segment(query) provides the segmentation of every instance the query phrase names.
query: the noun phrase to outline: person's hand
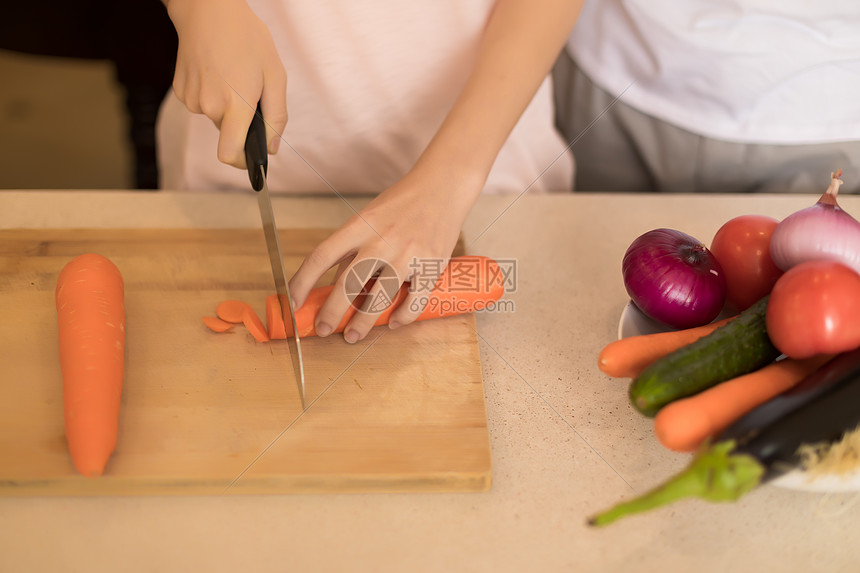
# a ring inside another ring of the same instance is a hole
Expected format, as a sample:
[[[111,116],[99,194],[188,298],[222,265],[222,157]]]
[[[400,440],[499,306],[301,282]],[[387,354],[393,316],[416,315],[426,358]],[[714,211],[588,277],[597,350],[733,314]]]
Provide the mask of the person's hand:
[[[217,153],[218,160],[239,168],[245,168],[244,141],[259,100],[265,121],[269,154],[275,154],[287,120],[286,97],[286,73],[267,27],[253,12],[244,0],[168,0],[167,5],[168,13],[178,33],[178,52],[173,87],[176,95],[191,112],[204,114],[213,121],[220,131]]]
[[[384,278],[398,277],[394,285],[398,287],[409,280],[414,285],[433,285],[447,265],[466,217],[484,180],[470,184],[456,183],[443,173],[419,174],[414,171],[376,197],[363,209],[310,253],[290,282],[290,291],[296,308],[301,307],[311,290],[324,273],[339,264],[338,274],[332,292],[318,313],[315,323],[317,335],[329,335],[340,323],[355,298],[354,277],[366,277],[377,269]],[[426,304],[428,291],[411,288],[405,300],[393,311],[388,324],[392,328],[411,323],[421,314]],[[365,338],[386,305],[370,310],[366,305],[354,315],[344,329],[345,341],[354,342]],[[368,293],[367,302],[374,301],[381,290],[391,297],[396,291],[391,281],[377,280]],[[353,287],[347,285],[352,269]],[[369,260],[377,263],[374,268],[368,268]]]

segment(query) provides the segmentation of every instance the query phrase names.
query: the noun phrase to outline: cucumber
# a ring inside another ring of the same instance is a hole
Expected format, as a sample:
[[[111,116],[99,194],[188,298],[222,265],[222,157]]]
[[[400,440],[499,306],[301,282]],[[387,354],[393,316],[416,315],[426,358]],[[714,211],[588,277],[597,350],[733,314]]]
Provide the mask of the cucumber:
[[[662,407],[675,400],[695,394],[719,383],[756,370],[774,361],[780,354],[769,339],[766,329],[766,310],[769,296],[765,296],[731,321],[708,335],[656,361],[648,367],[631,383],[629,394],[631,402],[638,411],[647,416],[654,416]]]

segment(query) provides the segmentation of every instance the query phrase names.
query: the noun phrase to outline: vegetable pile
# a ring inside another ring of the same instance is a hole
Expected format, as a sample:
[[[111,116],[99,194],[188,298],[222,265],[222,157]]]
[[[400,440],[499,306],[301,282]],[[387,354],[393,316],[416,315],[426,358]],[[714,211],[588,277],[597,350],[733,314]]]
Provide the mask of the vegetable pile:
[[[726,222],[716,233],[709,248],[684,233],[659,228],[636,239],[625,254],[622,273],[629,295],[643,313],[676,329],[660,333],[630,337],[607,344],[598,357],[599,368],[611,377],[632,378],[629,391],[631,403],[642,415],[653,417],[655,434],[662,445],[677,452],[696,452],[688,469],[657,489],[591,518],[590,525],[604,525],[622,517],[692,495],[715,501],[733,501],[760,484],[801,466],[810,456],[810,444],[829,444],[855,432],[860,422],[860,224],[836,203],[841,171],[831,175],[830,186],[817,203],[780,221],[763,215],[743,215]],[[696,249],[696,258],[652,255]],[[720,275],[722,292],[715,277],[707,287],[696,279],[705,274]],[[721,310],[730,312],[730,318],[711,323]],[[718,311],[700,311],[718,304]]]

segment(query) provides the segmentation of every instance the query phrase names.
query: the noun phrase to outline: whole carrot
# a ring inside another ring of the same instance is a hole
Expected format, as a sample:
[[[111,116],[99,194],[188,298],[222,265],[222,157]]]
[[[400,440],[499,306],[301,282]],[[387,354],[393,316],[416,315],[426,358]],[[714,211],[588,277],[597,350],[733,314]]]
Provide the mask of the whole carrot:
[[[758,370],[721,383],[695,395],[672,402],[660,409],[655,418],[654,431],[661,444],[674,451],[693,452],[707,439],[718,434],[750,411],[789,389],[830,360],[832,356],[822,355],[802,360],[786,359],[772,363]]]
[[[648,366],[657,360],[709,334],[721,326],[729,322],[734,317],[730,317],[713,323],[693,328],[643,335],[633,336],[611,342],[602,349],[598,357],[598,365],[601,371],[612,377],[623,378],[635,378]]]
[[[68,447],[75,467],[79,473],[91,477],[100,476],[117,443],[119,415],[124,373],[125,335],[124,291],[122,276],[116,266],[105,257],[95,254],[84,254],[73,259],[60,272],[55,293],[58,321],[59,358],[62,376],[65,428]]]

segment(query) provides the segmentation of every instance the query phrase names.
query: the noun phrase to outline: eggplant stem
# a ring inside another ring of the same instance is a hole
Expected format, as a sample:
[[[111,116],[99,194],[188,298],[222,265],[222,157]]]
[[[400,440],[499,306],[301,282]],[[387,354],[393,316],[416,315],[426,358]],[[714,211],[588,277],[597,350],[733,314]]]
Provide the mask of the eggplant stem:
[[[712,502],[735,501],[759,484],[766,469],[754,458],[745,454],[732,454],[736,444],[732,439],[711,445],[704,444],[686,469],[660,486],[636,498],[619,504],[589,519],[588,524],[592,526],[604,526],[622,517],[651,510],[688,497],[699,497]]]

